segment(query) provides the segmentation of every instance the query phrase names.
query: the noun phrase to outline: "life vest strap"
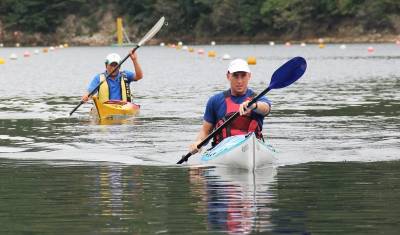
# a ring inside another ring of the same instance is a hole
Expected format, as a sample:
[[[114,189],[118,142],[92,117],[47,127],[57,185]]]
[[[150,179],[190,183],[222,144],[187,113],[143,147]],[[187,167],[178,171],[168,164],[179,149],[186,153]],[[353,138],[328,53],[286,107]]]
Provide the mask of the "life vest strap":
[[[121,72],[121,75],[124,82],[126,92],[126,96],[127,102],[132,102],[131,91],[130,86],[128,82],[127,76],[125,72]],[[123,91],[122,90],[122,86],[121,89],[121,95]]]

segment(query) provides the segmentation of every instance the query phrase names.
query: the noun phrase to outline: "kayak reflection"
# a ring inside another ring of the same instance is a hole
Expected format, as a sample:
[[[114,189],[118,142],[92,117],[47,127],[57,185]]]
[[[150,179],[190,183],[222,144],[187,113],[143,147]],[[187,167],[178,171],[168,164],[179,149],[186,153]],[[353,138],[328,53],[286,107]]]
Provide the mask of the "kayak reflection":
[[[208,226],[208,230],[216,230],[226,232],[230,234],[247,234],[253,232],[258,232],[269,231],[272,229],[270,220],[271,208],[267,207],[272,203],[272,195],[268,189],[269,185],[275,180],[276,169],[272,167],[266,168],[255,172],[251,172],[235,169],[218,167],[216,168],[191,168],[190,173],[191,191],[194,196],[200,196],[201,200],[198,204],[197,211],[202,214],[207,214]]]
[[[136,124],[137,122],[137,121],[136,117],[132,117],[128,118],[124,117],[119,118],[117,117],[113,117],[111,118],[107,118],[103,119],[93,118],[90,119],[90,124],[95,125],[121,125],[132,124]]]
[[[128,125],[133,125],[137,124],[138,121],[137,116],[126,116],[122,115],[120,116],[116,115],[105,118],[98,118],[98,117],[95,113],[91,112],[90,115],[89,123],[92,125],[125,125],[130,124]]]

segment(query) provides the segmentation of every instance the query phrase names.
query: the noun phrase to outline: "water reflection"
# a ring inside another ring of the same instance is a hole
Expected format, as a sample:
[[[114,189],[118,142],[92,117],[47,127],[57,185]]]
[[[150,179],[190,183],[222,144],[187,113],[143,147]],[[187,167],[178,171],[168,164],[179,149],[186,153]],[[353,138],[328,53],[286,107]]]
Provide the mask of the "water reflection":
[[[96,212],[93,216],[102,221],[102,226],[98,229],[103,233],[125,232],[129,231],[129,225],[120,222],[124,218],[126,219],[129,212],[130,202],[126,195],[130,193],[133,187],[135,186],[136,178],[130,176],[123,173],[123,169],[121,166],[113,165],[108,165],[98,168],[98,172],[95,178],[94,185],[95,189],[90,197],[94,199],[91,203],[93,208]],[[139,189],[137,193],[141,193]]]
[[[328,233],[337,234],[398,234],[400,205],[397,202],[400,195],[400,191],[397,186],[400,182],[399,161],[392,162],[381,162],[361,163],[357,162],[325,163],[318,162],[280,167],[276,176],[276,181],[269,187],[276,199],[271,206],[273,210],[271,219],[274,226],[274,232],[289,234],[324,234]]]
[[[136,117],[122,117],[104,118],[100,119],[92,116],[91,114],[89,123],[92,125],[136,125],[141,123],[139,122],[138,122]]]
[[[19,234],[26,233],[49,234],[156,234],[160,233],[175,234],[202,234],[206,233],[249,234],[275,234],[279,233],[292,234],[319,234],[324,233],[347,234],[397,234],[399,219],[397,215],[400,209],[397,203],[400,193],[397,186],[400,182],[400,161],[363,163],[346,162],[340,163],[311,163],[264,169],[255,173],[251,173],[220,168],[195,168],[126,166],[94,163],[90,165],[56,161],[43,163],[0,159],[0,234]]]
[[[275,168],[266,168],[256,172],[250,172],[225,168],[192,168],[190,171],[191,193],[194,195],[200,195],[201,200],[195,205],[198,212],[207,215],[207,220],[208,230],[215,231],[223,231],[232,234],[248,234],[252,232],[264,232],[272,229],[270,219],[271,209],[267,206],[272,203],[272,198],[267,186],[274,181],[276,171]]]
[[[267,168],[255,173],[224,168],[188,168],[188,174],[189,182],[185,183],[186,177],[179,179],[182,171],[176,168],[168,169],[150,168],[146,169],[140,168],[123,167],[116,165],[107,165],[96,168],[97,172],[91,192],[89,196],[91,208],[91,220],[98,221],[99,225],[96,230],[103,234],[112,232],[125,233],[141,231],[147,233],[158,233],[166,232],[170,233],[186,231],[192,233],[198,233],[205,230],[211,232],[225,232],[229,234],[248,234],[254,232],[263,232],[272,230],[270,205],[273,201],[273,196],[269,191],[269,185],[275,181],[276,168]],[[184,223],[186,228],[181,228]],[[154,177],[149,177],[150,173]]]

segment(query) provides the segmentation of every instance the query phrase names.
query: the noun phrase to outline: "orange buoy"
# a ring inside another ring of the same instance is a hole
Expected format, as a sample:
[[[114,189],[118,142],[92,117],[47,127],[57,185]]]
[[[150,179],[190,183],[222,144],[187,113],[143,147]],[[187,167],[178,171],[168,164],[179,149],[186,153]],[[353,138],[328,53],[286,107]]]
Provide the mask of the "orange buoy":
[[[47,53],[48,51],[48,49],[47,48],[43,48],[43,53]]]
[[[250,65],[256,65],[256,57],[252,56],[249,56],[247,59],[247,63]]]
[[[319,48],[323,49],[324,47],[325,49],[325,44],[321,43],[319,44]]]
[[[208,57],[215,57],[216,56],[216,52],[213,50],[212,50],[208,52]]]

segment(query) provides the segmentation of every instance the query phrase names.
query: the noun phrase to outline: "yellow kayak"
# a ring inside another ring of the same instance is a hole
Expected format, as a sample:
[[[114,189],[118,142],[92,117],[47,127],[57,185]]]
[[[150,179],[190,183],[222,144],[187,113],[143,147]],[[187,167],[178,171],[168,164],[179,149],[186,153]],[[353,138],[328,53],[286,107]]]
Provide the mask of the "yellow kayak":
[[[100,119],[113,119],[128,118],[135,115],[139,112],[140,108],[140,105],[124,101],[116,100],[110,100],[103,103],[100,102],[97,96],[93,96],[92,98],[94,102],[96,108],[92,108],[92,114],[96,115]]]

